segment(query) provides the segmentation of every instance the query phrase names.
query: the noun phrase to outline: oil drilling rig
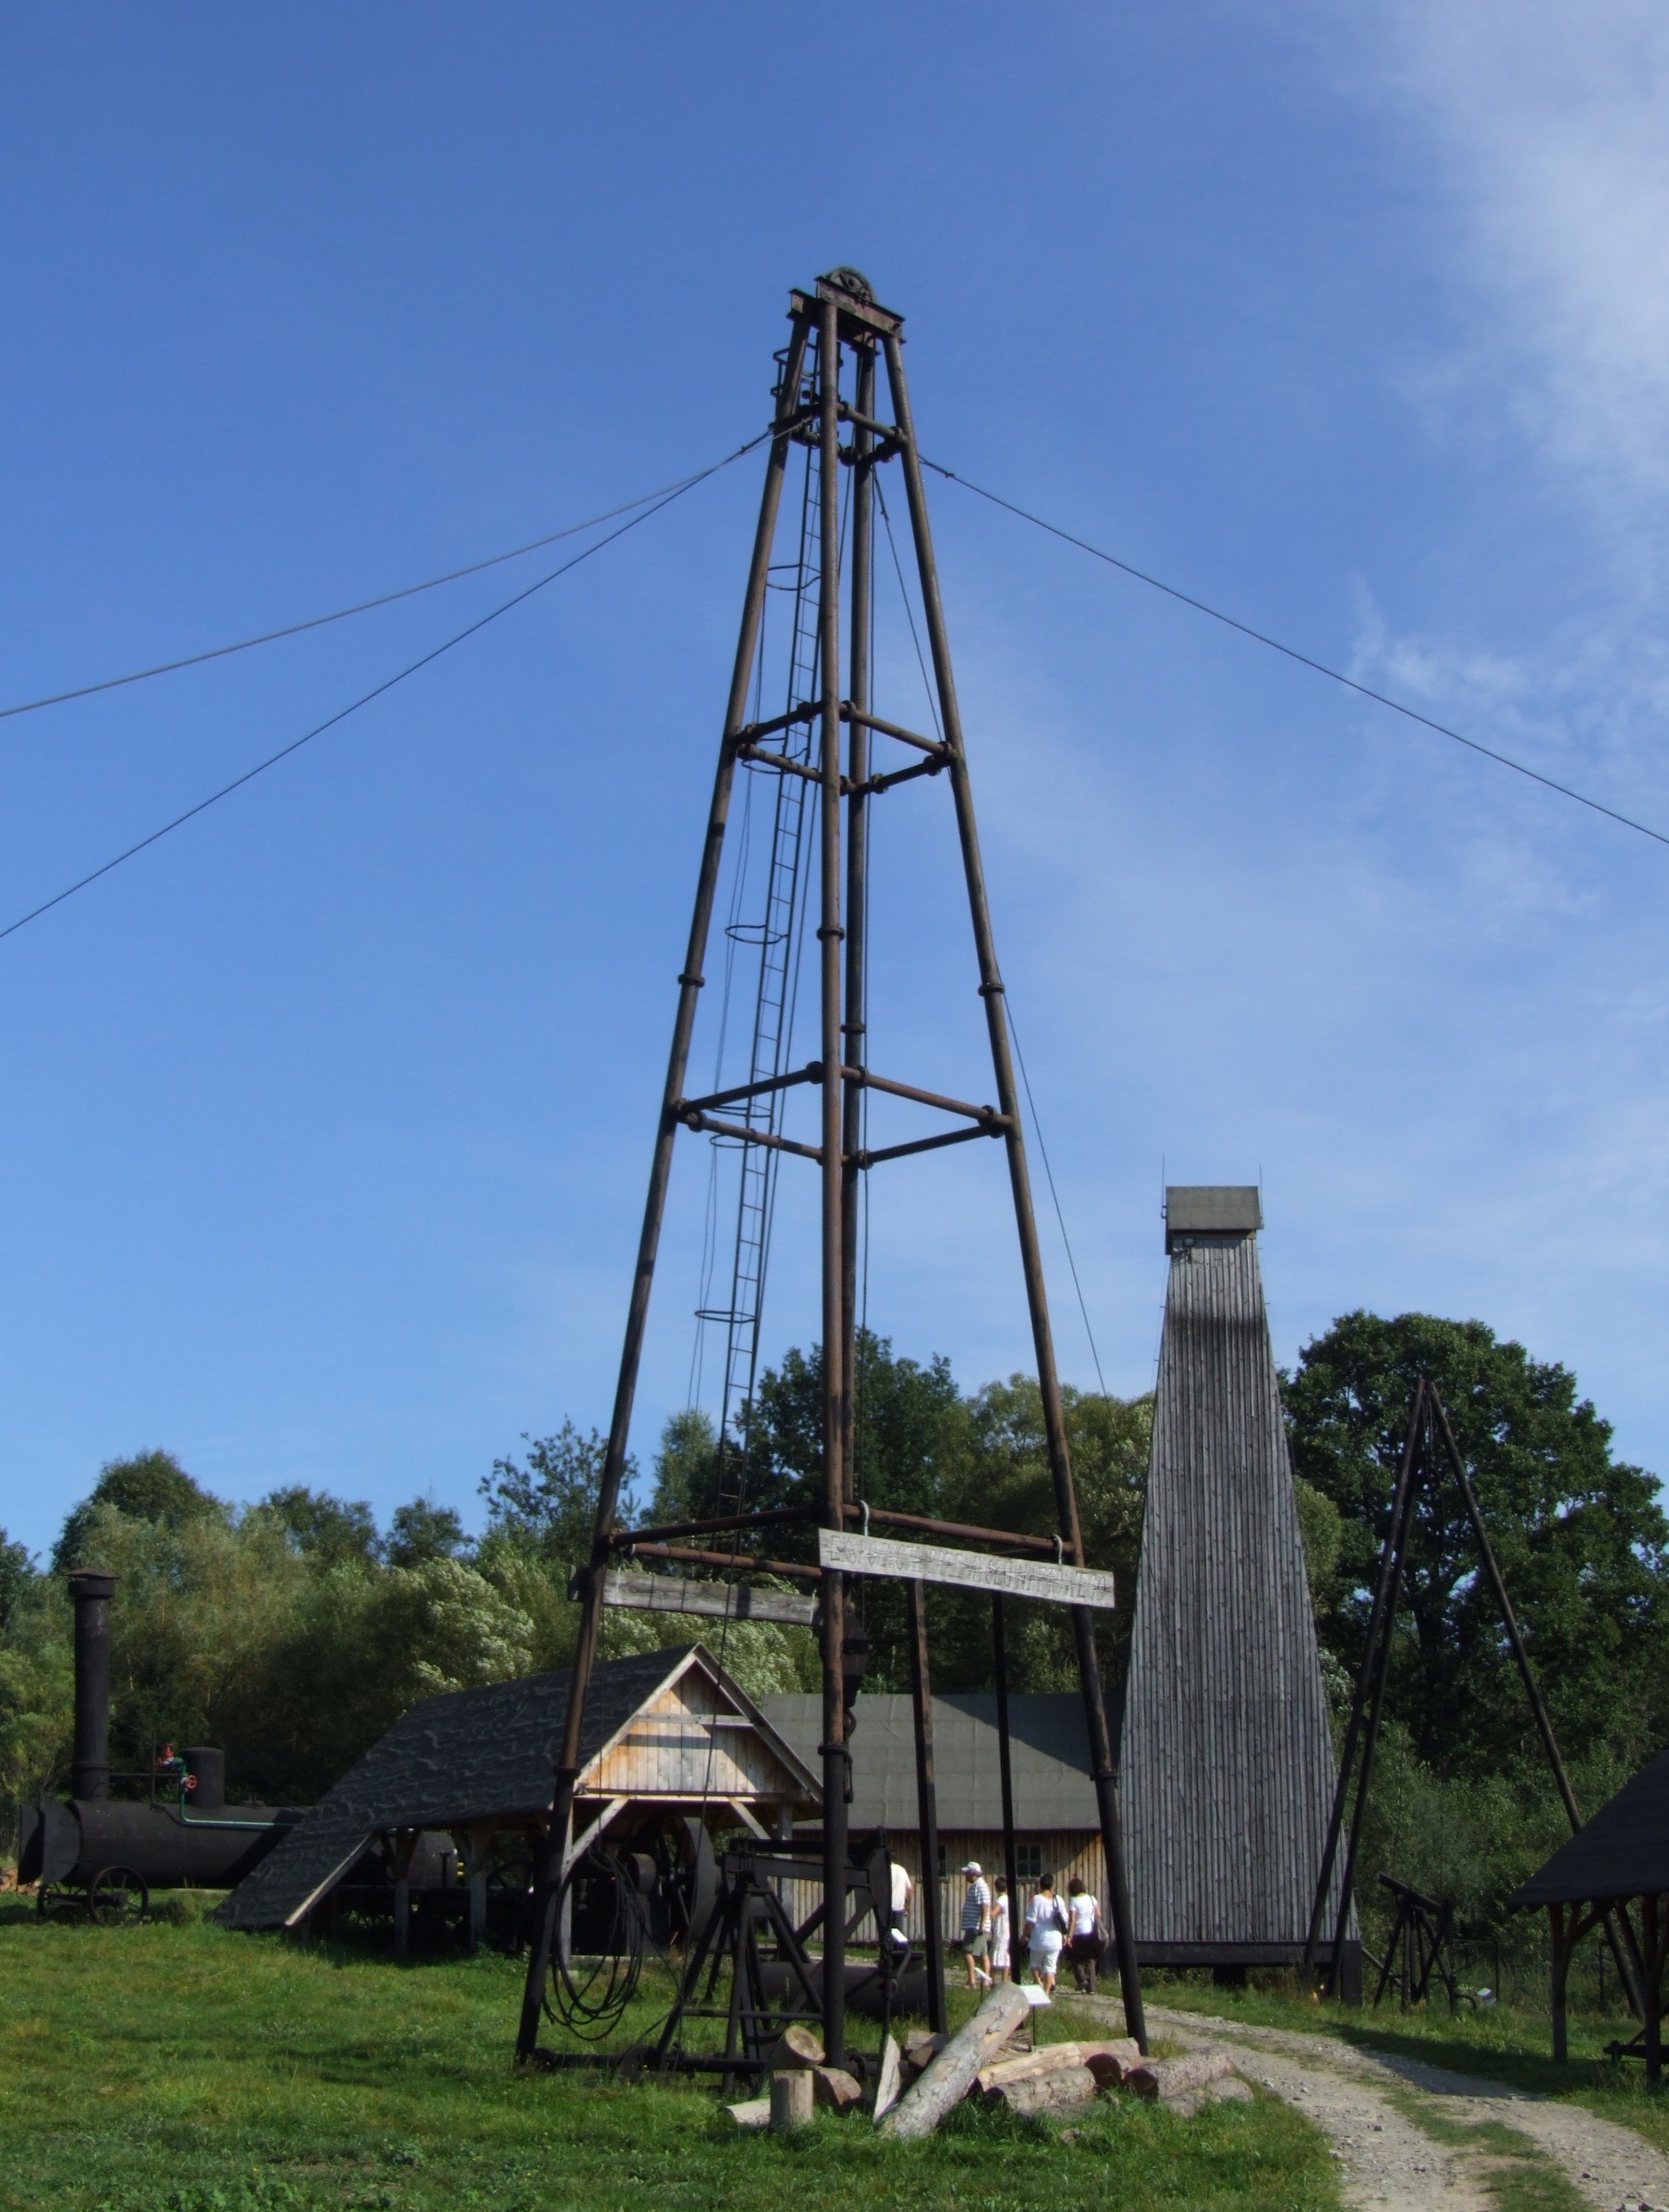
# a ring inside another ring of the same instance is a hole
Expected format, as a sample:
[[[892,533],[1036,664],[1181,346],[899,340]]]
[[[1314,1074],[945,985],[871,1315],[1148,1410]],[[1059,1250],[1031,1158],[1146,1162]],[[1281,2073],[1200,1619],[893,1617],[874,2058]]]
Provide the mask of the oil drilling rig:
[[[1094,1636],[1095,1609],[1111,1603],[1111,1577],[1087,1568],[1073,1479],[1005,1002],[902,348],[902,324],[855,270],[840,268],[790,297],[788,344],[777,357],[772,430],[678,994],[590,1557],[575,1580],[583,1603],[546,1848],[538,1873],[518,2053],[535,2058],[570,1883],[585,1843],[571,1831],[587,1699],[605,1604],[644,1602],[623,1561],[719,1571],[732,1587],[721,1599],[709,1581],[702,1611],[764,1611],[771,1594],[752,1577],[809,1584],[822,1669],[820,1966],[815,1983],[829,2063],[844,2062],[847,1938],[870,1906],[870,1873],[849,1855],[850,1726],[864,1647],[849,1598],[854,1577],[901,1578],[911,1592],[918,1730],[929,1724],[923,1583],[940,1581],[991,1593],[998,1638],[1004,1595],[1066,1604],[1071,1612],[1124,2004],[1132,2033],[1144,2033],[1110,1734]],[[852,1440],[864,1187],[905,1160],[970,1141],[1003,1147],[1046,1434],[1057,1534],[955,1526],[873,1506],[859,1494]],[[993,1101],[973,1103],[870,1064],[870,810],[918,782],[948,793],[972,933],[971,986],[981,1001]],[[735,1236],[728,1280],[700,1312],[724,1343],[718,1477],[709,1514],[661,1528],[621,1528],[617,1519],[675,1150],[688,1132],[709,1138],[713,1174],[726,1169]],[[753,1393],[779,1173],[817,1175],[821,1359],[821,1483],[794,1504],[750,1512],[741,1450]],[[901,480],[911,553],[897,577],[923,635],[927,730],[876,712],[874,656],[877,509],[894,557],[885,485]],[[689,1080],[699,1008],[716,980],[722,1055],[753,1016],[745,1053],[705,1091]],[[867,1129],[872,1101],[922,1116],[921,1132],[873,1146]],[[795,1032],[804,969],[813,1050],[798,1061]]]

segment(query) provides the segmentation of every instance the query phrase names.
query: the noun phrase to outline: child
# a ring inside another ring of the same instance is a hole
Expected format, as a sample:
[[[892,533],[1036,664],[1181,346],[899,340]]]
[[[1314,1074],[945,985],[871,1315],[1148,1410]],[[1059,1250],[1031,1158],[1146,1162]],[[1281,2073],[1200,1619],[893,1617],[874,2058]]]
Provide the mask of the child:
[[[1005,1877],[997,1876],[995,1882],[995,1896],[993,1903],[989,1964],[993,1980],[1011,1978],[1011,1934],[1010,1905]]]

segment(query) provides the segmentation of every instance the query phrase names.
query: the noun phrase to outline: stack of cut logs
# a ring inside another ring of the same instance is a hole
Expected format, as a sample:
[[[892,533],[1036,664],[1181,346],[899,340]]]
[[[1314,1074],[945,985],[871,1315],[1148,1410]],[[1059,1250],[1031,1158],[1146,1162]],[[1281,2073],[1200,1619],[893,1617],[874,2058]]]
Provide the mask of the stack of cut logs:
[[[1016,2041],[1035,2017],[1023,1990],[1010,1983],[992,1993],[970,2021],[953,2037],[911,2033],[901,2048],[887,2037],[870,2096],[854,2074],[824,2065],[825,2052],[814,2030],[802,2025],[788,2028],[770,2056],[769,2094],[728,2108],[736,2124],[783,2132],[809,2123],[817,2106],[841,2111],[864,2105],[882,2133],[904,2139],[930,2134],[966,2098],[1026,2116],[1064,2114],[1111,2088],[1188,2113],[1207,2099],[1250,2096],[1222,2051],[1203,2050],[1167,2059],[1145,2058],[1134,2039],[1071,2041],[1018,2049]]]

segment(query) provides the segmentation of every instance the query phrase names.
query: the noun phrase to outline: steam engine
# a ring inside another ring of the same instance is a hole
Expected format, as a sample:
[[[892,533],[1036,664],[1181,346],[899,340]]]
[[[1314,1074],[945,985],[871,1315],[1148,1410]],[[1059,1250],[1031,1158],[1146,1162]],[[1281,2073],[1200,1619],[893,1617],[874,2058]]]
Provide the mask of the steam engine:
[[[18,1844],[18,1881],[36,1884],[42,1912],[63,1888],[81,1890],[96,1918],[116,1920],[141,1916],[152,1888],[229,1888],[241,1878],[302,1814],[299,1808],[225,1805],[224,1752],[203,1746],[185,1751],[179,1808],[154,1801],[141,1803],[112,1799],[109,1751],[109,1608],[115,1579],[97,1570],[83,1570],[69,1577],[75,1618],[76,1713],[71,1795],[67,1800],[43,1798],[22,1810]]]

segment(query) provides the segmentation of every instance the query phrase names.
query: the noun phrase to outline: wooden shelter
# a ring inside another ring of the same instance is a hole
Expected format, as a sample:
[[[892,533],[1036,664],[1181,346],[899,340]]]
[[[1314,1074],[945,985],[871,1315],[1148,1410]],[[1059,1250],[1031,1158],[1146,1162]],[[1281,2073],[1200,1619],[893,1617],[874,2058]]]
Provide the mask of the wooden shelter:
[[[454,1837],[468,1883],[471,1937],[484,1926],[487,1879],[495,1865],[520,1866],[525,1878],[547,1830],[571,1677],[564,1671],[441,1694],[415,1704],[230,1895],[216,1917],[236,1928],[305,1927],[376,1838],[391,1841],[395,1851],[395,1943],[404,1948],[409,1867],[425,1834]],[[582,1743],[573,1853],[582,1852],[607,1829],[622,1845],[671,1815],[693,1816],[712,1828],[746,1827],[758,1836],[786,1831],[796,1816],[815,1811],[821,1799],[813,1770],[699,1643],[605,1661],[594,1669]]]
[[[1546,1908],[1550,1929],[1553,2057],[1561,2063],[1567,2056],[1567,1989],[1569,1967],[1576,1946],[1615,1907],[1623,1917],[1629,1903],[1639,1900],[1641,1928],[1635,1978],[1640,1995],[1644,2027],[1637,2043],[1650,2081],[1661,2079],[1663,1987],[1666,1952],[1669,1948],[1669,1749],[1657,1756],[1547,1860],[1509,1900],[1515,1908]]]
[[[1141,1962],[1175,1968],[1295,1964],[1302,1960],[1335,1780],[1335,1763],[1258,1259],[1261,1194],[1253,1186],[1181,1186],[1166,1191],[1166,1246],[1169,1265],[1148,1484],[1122,1737],[1119,1783],[1126,1813],[1133,1917]],[[1352,1931],[1340,1961],[1342,1990],[1360,1994],[1360,1947]]]
[[[1083,1702],[1075,1692],[1012,1695],[1008,1700],[1017,1866],[1022,1896],[1011,1917],[1017,1945],[1026,1896],[1040,1873],[1053,1872],[1063,1896],[1069,1877],[1078,1877],[1106,1908],[1107,1875]],[[958,1869],[975,1859],[993,1881],[1003,1873],[1005,1858],[996,1699],[987,1692],[933,1696],[931,1733],[934,1771],[940,1927],[946,1944],[957,1938],[964,1888]],[[909,1694],[866,1693],[855,1700],[849,1746],[852,1762],[852,1798],[847,1814],[852,1832],[885,1828],[891,1853],[917,1883],[907,1929],[916,1940],[925,1936],[913,1700]],[[809,1762],[818,1740],[821,1700],[815,1695],[783,1694],[763,1698],[760,1710]],[[790,1907],[804,1916],[818,1900],[809,1882]],[[816,1815],[805,1823],[816,1833]]]

